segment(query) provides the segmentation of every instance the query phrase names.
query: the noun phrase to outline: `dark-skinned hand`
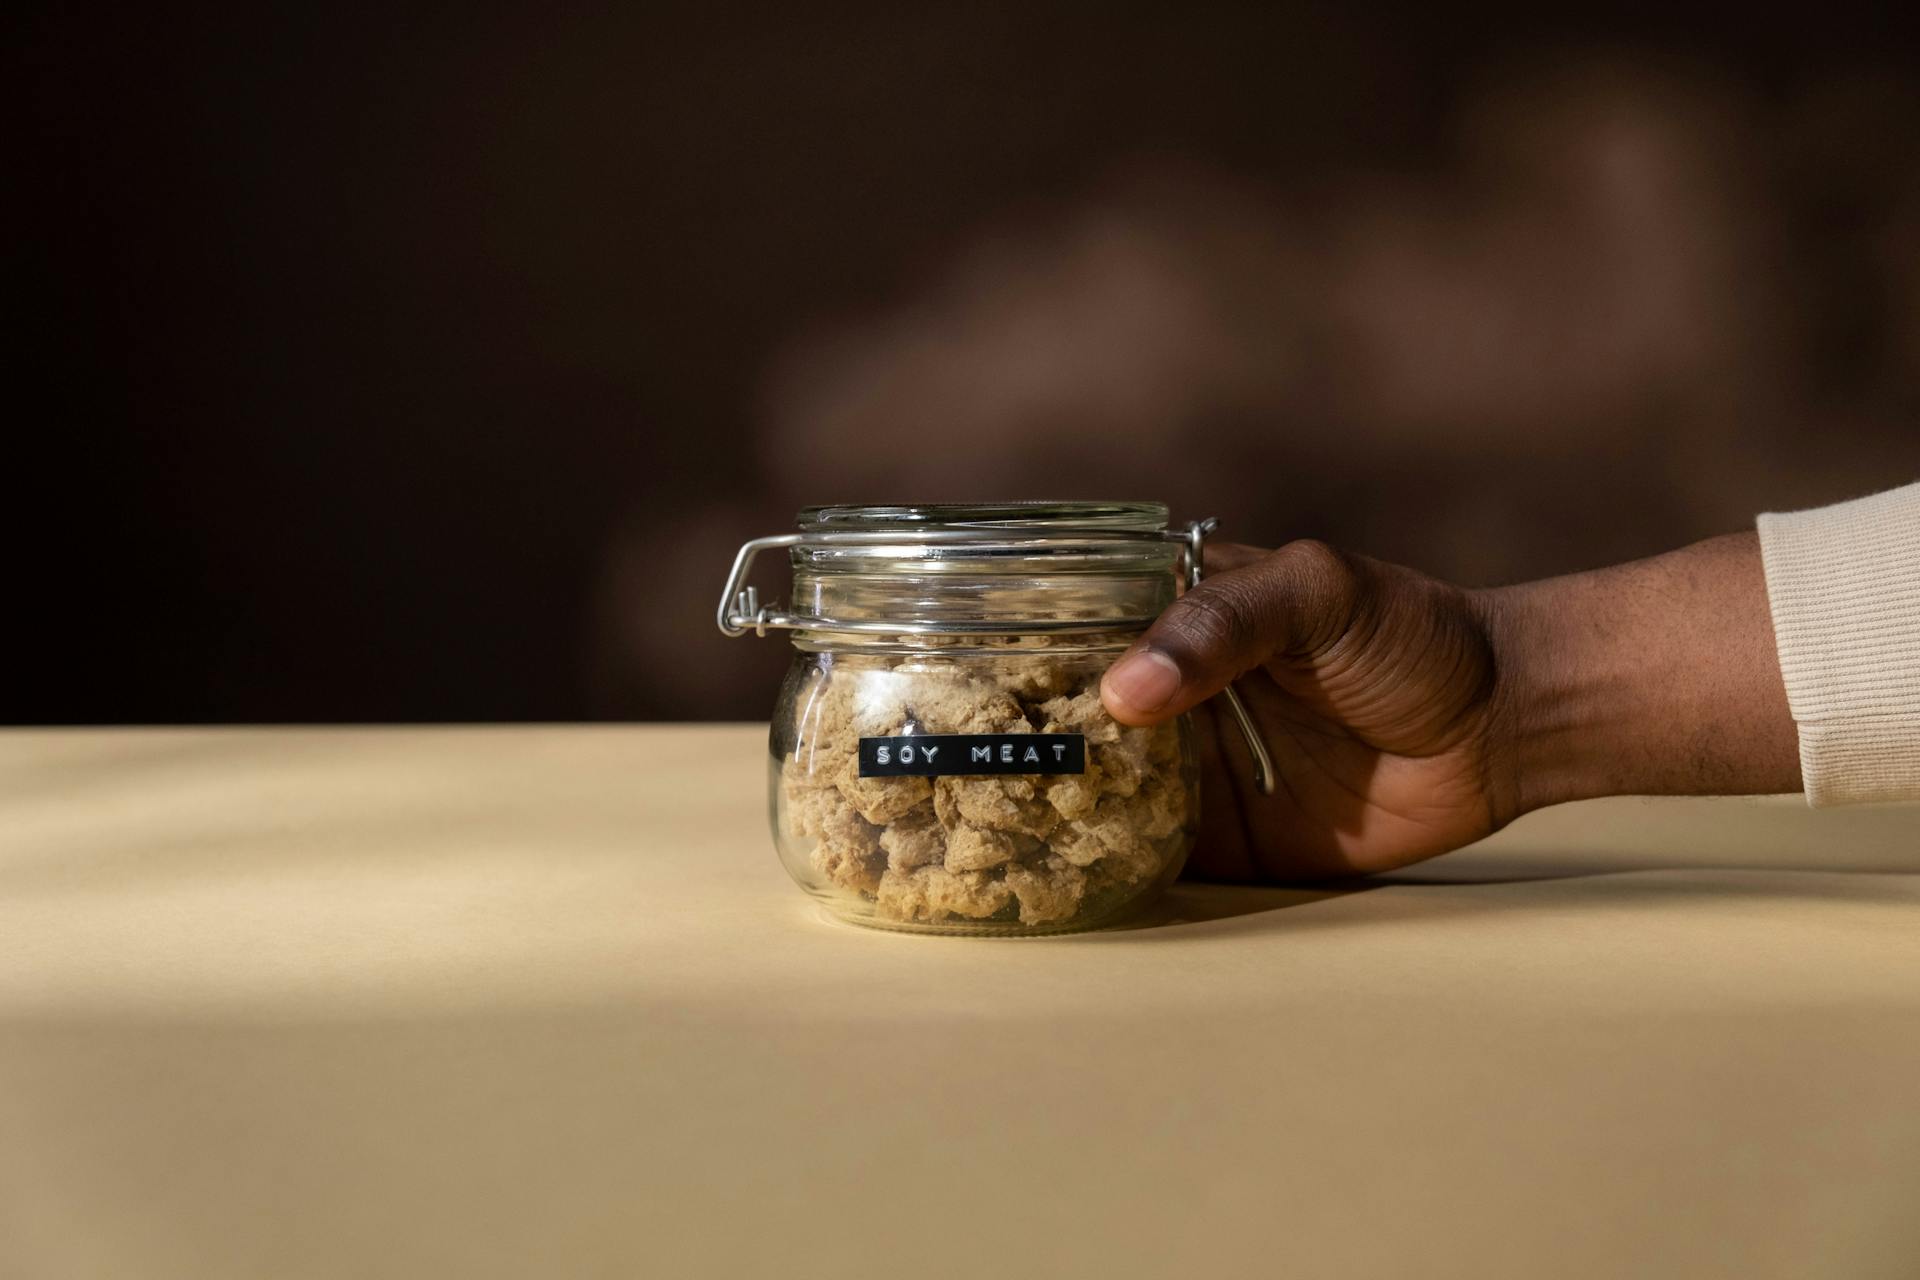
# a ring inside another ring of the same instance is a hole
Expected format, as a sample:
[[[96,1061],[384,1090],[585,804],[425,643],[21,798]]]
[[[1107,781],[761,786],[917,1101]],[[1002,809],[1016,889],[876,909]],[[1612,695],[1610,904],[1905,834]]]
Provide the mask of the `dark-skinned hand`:
[[[1787,791],[1799,786],[1794,732],[1774,654],[1756,542],[1751,534],[1713,540],[1663,557],[1593,573],[1493,590],[1465,590],[1401,567],[1302,541],[1270,552],[1222,543],[1208,548],[1206,579],[1172,606],[1108,673],[1102,695],[1116,719],[1148,725],[1192,709],[1203,779],[1201,832],[1189,874],[1231,880],[1316,878],[1385,871],[1468,844],[1543,803],[1607,794]],[[1260,726],[1278,774],[1273,795],[1260,795],[1237,723],[1213,695],[1232,680]]]

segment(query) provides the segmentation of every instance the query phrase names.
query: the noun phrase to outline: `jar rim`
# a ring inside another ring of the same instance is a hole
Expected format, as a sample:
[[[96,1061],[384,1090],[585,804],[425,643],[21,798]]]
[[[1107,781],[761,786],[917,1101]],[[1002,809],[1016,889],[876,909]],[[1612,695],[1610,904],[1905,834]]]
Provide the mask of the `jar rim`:
[[[802,532],[860,531],[893,532],[910,542],[916,531],[939,529],[1005,529],[1039,533],[1058,526],[1086,530],[1162,531],[1168,526],[1169,510],[1164,503],[1135,501],[1018,500],[982,503],[885,504],[835,504],[808,506],[799,512],[795,521]]]

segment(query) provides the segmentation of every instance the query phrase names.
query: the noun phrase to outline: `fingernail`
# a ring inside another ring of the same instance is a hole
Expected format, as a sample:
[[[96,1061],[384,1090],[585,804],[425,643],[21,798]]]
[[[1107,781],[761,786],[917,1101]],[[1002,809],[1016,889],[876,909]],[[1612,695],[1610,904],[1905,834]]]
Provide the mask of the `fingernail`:
[[[1160,710],[1174,697],[1181,685],[1181,673],[1171,657],[1149,647],[1126,657],[1108,671],[1104,683],[1107,692],[1136,711],[1150,713]]]

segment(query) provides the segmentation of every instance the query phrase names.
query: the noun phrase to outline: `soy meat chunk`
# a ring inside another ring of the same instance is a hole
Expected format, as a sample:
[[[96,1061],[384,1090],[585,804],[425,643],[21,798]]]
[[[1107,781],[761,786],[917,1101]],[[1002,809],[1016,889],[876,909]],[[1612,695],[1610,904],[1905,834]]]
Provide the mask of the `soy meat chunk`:
[[[1171,843],[1164,838],[1150,838],[1142,837],[1109,849],[1105,857],[1088,868],[1089,875],[1098,877],[1101,884],[1133,885],[1154,878],[1163,870],[1173,851]]]
[[[833,884],[870,892],[877,886],[879,868],[883,863],[880,846],[881,827],[867,821],[834,787],[815,785],[798,763],[790,760],[783,768],[782,792],[785,803],[785,824],[791,837],[817,840],[812,857],[815,868]]]
[[[885,859],[876,852],[864,852],[855,846],[824,840],[815,849],[812,856],[813,865],[829,882],[839,887],[867,894],[875,893],[880,885],[886,864]]]
[[[1040,711],[1046,718],[1043,733],[1080,732],[1086,737],[1090,761],[1103,774],[1102,788],[1125,796],[1134,793],[1155,764],[1177,759],[1177,735],[1170,723],[1152,727],[1122,726],[1106,713],[1095,686],[1072,697],[1058,697],[1040,705]]]
[[[1073,822],[1054,836],[1051,847],[1063,857],[1083,867],[1098,862],[1103,874],[1122,882],[1133,882],[1157,875],[1177,844],[1174,838],[1187,821],[1184,789],[1156,780],[1132,796],[1109,796],[1103,799],[1090,818]]]
[[[1183,787],[1157,775],[1149,779],[1134,799],[1134,817],[1137,828],[1148,837],[1157,838],[1172,835],[1185,825],[1189,815],[1187,793]]]
[[[1059,814],[1042,796],[1032,780],[1018,776],[994,776],[990,777],[941,777],[934,787],[935,808],[942,824],[952,831],[962,822],[1044,838],[1059,822]]]
[[[930,867],[922,870],[927,876],[928,907],[936,919],[943,914],[979,919],[994,915],[1007,905],[1012,894],[1006,883],[983,872],[955,873]]]
[[[781,795],[787,804],[791,826],[797,822],[797,804],[803,793],[824,789],[824,783],[813,778],[803,761],[790,756],[782,760],[780,786]],[[795,829],[795,834],[812,834]]]
[[[909,731],[911,715],[905,696],[916,683],[890,670],[841,664],[803,705],[808,708],[798,727],[795,757],[804,762],[815,776],[839,784],[858,777],[858,748],[861,737],[896,736]]]
[[[1095,747],[1092,753],[1106,778],[1106,787],[1110,792],[1124,796],[1132,795],[1150,774],[1153,741],[1156,729],[1117,725],[1118,735],[1112,742]]]
[[[1085,817],[1092,813],[1101,793],[1102,772],[1094,760],[1088,758],[1084,773],[1060,775],[1048,779],[1045,786],[1046,799],[1063,819],[1073,819]]]
[[[1108,856],[1086,869],[1089,896],[1115,888],[1131,888],[1160,877],[1179,850],[1176,841],[1162,840],[1142,843],[1128,857]]]
[[[946,854],[947,834],[935,816],[932,804],[928,802],[889,825],[879,836],[879,845],[887,856],[887,865],[890,870],[903,871],[941,861]]]
[[[1010,867],[1006,872],[1005,885],[1019,901],[1019,919],[1027,925],[1054,923],[1070,918],[1078,908],[1086,889],[1086,878],[1083,872],[1063,859],[1050,857],[1038,867],[1019,865]]]
[[[1097,686],[1093,686],[1072,697],[1060,696],[1039,704],[1039,712],[1046,719],[1042,731],[1050,733],[1083,733],[1089,745],[1112,743],[1119,739],[1122,727],[1107,712],[1101,702]]]
[[[953,665],[947,660],[910,664],[895,674],[906,682],[907,696],[902,698],[917,732],[934,734],[960,732],[959,723],[974,710],[978,697],[975,680],[961,668]]]
[[[1084,773],[1077,775],[1062,775],[1049,779],[1046,797],[1063,818],[1074,819],[1084,817],[1091,813],[1106,784],[1098,753],[1099,743],[1117,740],[1121,729],[1107,714],[1100,702],[1097,689],[1089,689],[1074,697],[1059,697],[1041,704],[1039,711],[1044,718],[1041,732],[1050,734],[1079,733],[1086,737],[1089,746]]]
[[[878,827],[863,818],[836,788],[814,784],[793,761],[783,769],[783,790],[787,805],[788,824],[794,836],[828,839],[868,852],[878,847]]]
[[[986,870],[1010,862],[1021,850],[1020,838],[1007,832],[963,822],[956,826],[947,839],[944,865],[951,872]]]
[[[904,871],[889,870],[882,876],[876,896],[878,913],[904,921],[936,921],[948,916],[976,919],[992,916],[1006,906],[1013,894],[1007,883],[984,872],[956,873],[931,865]]]
[[[811,711],[799,724],[792,759],[803,779],[819,784],[834,784],[846,775],[849,768],[857,769],[857,737],[851,734],[849,709],[844,689],[830,681],[812,705]]]
[[[803,736],[795,745],[794,752],[786,764],[787,781],[794,786],[834,786],[844,775],[849,763],[857,764],[857,758],[852,752],[844,752],[822,740]]]
[[[904,687],[891,672],[838,672],[817,695],[811,715],[802,722],[794,759],[813,782],[836,785],[845,800],[869,822],[883,825],[904,816],[932,795],[928,778],[914,776],[860,777],[858,747],[861,737],[898,735],[911,724],[908,709],[900,695]]]
[[[951,832],[964,820],[958,808],[958,788],[960,779],[942,777],[934,780],[933,805],[937,821],[946,831]]]
[[[1112,853],[1122,852],[1139,842],[1173,834],[1185,821],[1184,793],[1163,783],[1155,783],[1130,796],[1109,795],[1103,799],[1090,817],[1071,825],[1090,834]]]
[[[962,722],[962,732],[1007,734],[1020,733],[1031,733],[1033,729],[1024,709],[1011,694],[995,693],[984,699],[976,710]]]
[[[922,675],[916,682],[908,702],[912,717],[922,732],[935,734],[1032,732],[1019,701],[1014,696],[990,683],[954,672]]]
[[[1109,851],[1107,845],[1081,821],[1072,821],[1061,824],[1049,837],[1048,847],[1055,855],[1076,866],[1085,868],[1106,857]]]
[[[930,799],[933,791],[931,780],[922,776],[859,777],[856,764],[854,772],[841,777],[837,787],[847,802],[869,822],[884,825],[900,819]]]
[[[1058,662],[1041,659],[1009,660],[1002,670],[996,672],[997,682],[1009,693],[1025,702],[1038,702],[1064,694],[1072,687],[1076,677],[1068,667]]]

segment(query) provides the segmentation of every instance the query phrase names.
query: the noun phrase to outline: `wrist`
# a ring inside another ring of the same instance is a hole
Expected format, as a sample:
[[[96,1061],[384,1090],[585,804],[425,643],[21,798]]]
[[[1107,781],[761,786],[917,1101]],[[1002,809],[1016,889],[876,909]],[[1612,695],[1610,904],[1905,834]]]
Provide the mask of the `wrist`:
[[[1496,675],[1490,720],[1495,744],[1489,753],[1506,775],[1504,819],[1564,801],[1627,794],[1750,794],[1799,788],[1797,733],[1786,705],[1756,541],[1750,533],[1711,540],[1670,554],[1618,567],[1482,592],[1478,598],[1495,656]]]
[[[1604,620],[1593,616],[1597,587],[1582,576],[1514,585],[1478,594],[1495,658],[1495,685],[1490,707],[1490,758],[1496,763],[1501,824],[1533,810],[1568,801],[1612,794],[1627,786],[1622,755],[1628,748],[1625,730],[1631,721],[1631,676],[1608,658]]]

